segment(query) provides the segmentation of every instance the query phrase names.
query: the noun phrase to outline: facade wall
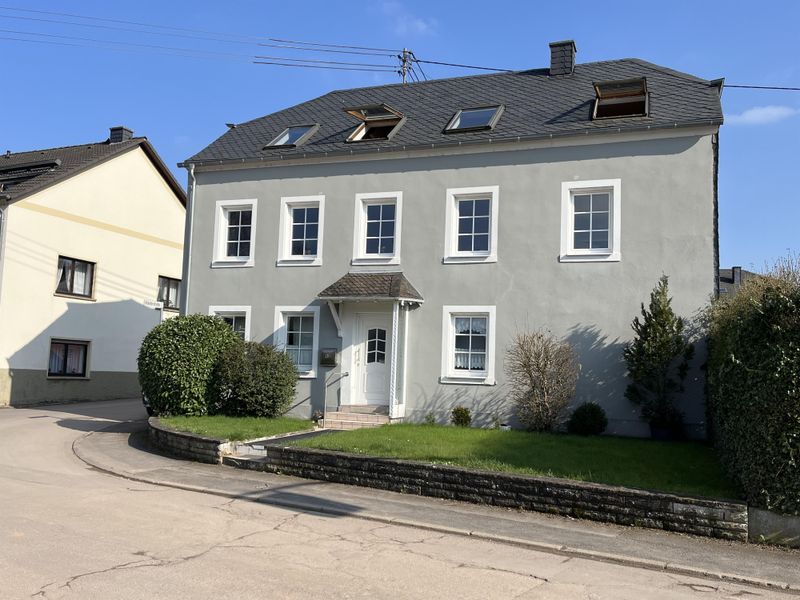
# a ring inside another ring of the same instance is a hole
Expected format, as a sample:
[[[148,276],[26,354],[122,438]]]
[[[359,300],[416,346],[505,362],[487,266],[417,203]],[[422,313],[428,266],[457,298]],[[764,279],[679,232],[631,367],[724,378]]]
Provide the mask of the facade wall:
[[[406,418],[420,421],[430,412],[443,421],[454,404],[470,406],[477,424],[494,420],[513,421],[513,410],[507,401],[502,355],[516,331],[545,328],[569,340],[578,350],[582,367],[576,403],[594,399],[608,410],[610,434],[645,435],[646,427],[638,418],[638,410],[623,398],[626,381],[621,347],[631,338],[630,324],[662,273],[668,274],[676,312],[690,318],[708,301],[714,289],[712,133],[611,142],[441,156],[390,158],[231,170],[197,170],[188,312],[206,313],[210,305],[251,305],[251,339],[272,342],[274,306],[313,304],[317,293],[357,266],[352,266],[355,194],[403,191],[401,270],[424,297],[424,304],[410,312],[406,374]],[[562,182],[621,179],[621,261],[560,263]],[[440,384],[441,366],[442,307],[448,305],[496,305],[496,386]],[[499,185],[498,262],[483,264],[442,264],[445,248],[445,208],[447,188]],[[280,197],[325,195],[323,264],[318,267],[277,267]],[[215,202],[223,200],[255,198],[259,207],[253,268],[211,268]],[[317,378],[300,382],[297,409],[306,413],[322,406],[325,388],[329,406],[339,393],[338,373],[320,368]],[[695,368],[682,406],[695,435],[703,432],[704,410],[700,372]],[[324,304],[321,310],[320,347],[341,347],[332,317]],[[702,364],[704,352],[700,348],[695,363]]]
[[[0,297],[0,404],[18,405],[69,400],[130,397],[138,393],[136,382],[136,357],[141,339],[162,317],[154,307],[159,275],[180,279],[184,208],[142,150],[137,148],[9,206],[7,215],[2,287]],[[83,379],[60,379],[47,377],[50,339],[90,341],[87,378]],[[83,299],[55,295],[59,255],[96,263],[93,299]]]

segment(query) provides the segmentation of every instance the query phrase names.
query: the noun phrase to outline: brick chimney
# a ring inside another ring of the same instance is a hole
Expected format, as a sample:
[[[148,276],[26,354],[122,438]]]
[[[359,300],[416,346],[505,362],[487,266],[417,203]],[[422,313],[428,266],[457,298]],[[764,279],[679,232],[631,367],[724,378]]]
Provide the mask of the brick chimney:
[[[551,56],[550,71],[550,76],[569,75],[573,73],[575,64],[576,46],[573,40],[557,41],[549,44]]]
[[[127,128],[123,126],[110,127],[109,143],[118,143],[129,140],[133,137],[133,130]]]

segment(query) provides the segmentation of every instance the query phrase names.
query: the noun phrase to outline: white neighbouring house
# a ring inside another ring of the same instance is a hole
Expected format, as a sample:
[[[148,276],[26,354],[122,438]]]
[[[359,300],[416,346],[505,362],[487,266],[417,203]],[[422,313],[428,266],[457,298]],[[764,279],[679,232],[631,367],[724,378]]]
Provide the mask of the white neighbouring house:
[[[178,313],[186,200],[184,192],[145,137],[135,137],[127,127],[113,127],[108,140],[88,144],[0,155],[0,405],[20,406],[41,403],[133,397],[139,394],[136,359],[141,340],[163,317]]]

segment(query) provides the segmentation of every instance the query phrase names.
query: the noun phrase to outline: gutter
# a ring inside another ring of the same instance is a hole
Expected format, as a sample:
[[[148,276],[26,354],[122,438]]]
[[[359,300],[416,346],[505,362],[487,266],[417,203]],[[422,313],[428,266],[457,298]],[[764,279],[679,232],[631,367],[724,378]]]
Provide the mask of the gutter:
[[[189,159],[178,164],[179,167],[188,168],[191,164],[199,167],[210,166],[278,163],[288,160],[301,160],[305,159],[375,154],[386,154],[398,152],[477,146],[554,139],[573,137],[577,138],[597,135],[672,130],[702,126],[720,127],[724,120],[720,118],[660,125],[644,125],[597,129],[586,129],[573,131],[489,139],[469,141],[450,141],[425,144],[405,145],[385,150],[379,149],[362,149],[354,148],[345,150],[310,152],[263,157],[253,157],[229,159],[195,160]]]
[[[188,166],[188,184],[187,205],[185,227],[185,239],[183,263],[183,286],[182,294],[183,296],[180,309],[181,314],[185,315],[188,314],[191,270],[192,237],[193,222],[195,203],[195,198],[196,180],[194,172],[194,164]]]

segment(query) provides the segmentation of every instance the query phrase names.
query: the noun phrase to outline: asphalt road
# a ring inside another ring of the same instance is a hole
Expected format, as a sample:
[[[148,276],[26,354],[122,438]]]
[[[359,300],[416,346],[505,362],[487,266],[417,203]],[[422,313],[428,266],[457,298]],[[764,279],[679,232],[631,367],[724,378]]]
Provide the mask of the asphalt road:
[[[32,409],[0,409],[0,598],[105,598],[236,598],[372,598],[532,599],[537,598],[647,599],[668,598],[789,598],[788,593],[562,556],[512,546],[349,517],[335,517],[129,481],[88,467],[72,453],[72,443],[87,432],[101,429],[117,421],[141,418],[143,414],[136,402],[110,402]]]

